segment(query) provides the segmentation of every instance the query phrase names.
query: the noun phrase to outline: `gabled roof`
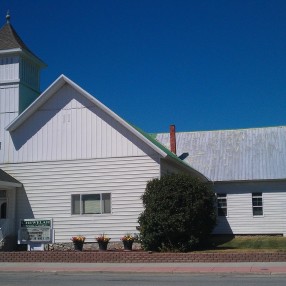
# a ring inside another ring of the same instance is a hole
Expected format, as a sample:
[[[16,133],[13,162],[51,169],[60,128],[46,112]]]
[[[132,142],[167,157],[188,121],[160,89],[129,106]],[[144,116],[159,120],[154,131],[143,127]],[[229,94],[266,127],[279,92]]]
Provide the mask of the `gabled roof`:
[[[123,126],[138,138],[145,143],[164,158],[168,159],[179,165],[184,168],[193,173],[198,177],[205,181],[209,181],[206,177],[188,165],[171,152],[153,137],[139,129],[131,125],[124,120],[99,101],[76,84],[65,76],[61,75],[58,79],[47,88],[31,105],[9,124],[6,128],[9,132],[14,132],[12,131],[16,129],[22,124],[35,112],[51,97],[63,86],[67,84],[76,90],[85,97],[111,117]]]
[[[1,169],[0,170],[0,187],[21,187],[22,185],[21,183],[11,176],[5,172]]]
[[[267,180],[281,180],[286,179],[286,126],[277,126],[279,127],[255,128],[250,129],[228,130],[191,132],[180,132],[176,133],[177,145],[177,150],[178,154],[187,153],[189,154],[185,161],[197,170],[213,181],[221,182],[234,181]],[[161,133],[156,136],[157,140],[168,147],[169,141],[169,134]]]

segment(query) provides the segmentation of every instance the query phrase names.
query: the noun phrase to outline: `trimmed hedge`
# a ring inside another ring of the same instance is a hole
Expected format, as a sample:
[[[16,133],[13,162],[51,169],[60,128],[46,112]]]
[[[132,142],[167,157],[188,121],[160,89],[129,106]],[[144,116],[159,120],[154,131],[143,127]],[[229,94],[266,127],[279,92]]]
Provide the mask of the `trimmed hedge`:
[[[215,195],[208,185],[185,174],[174,174],[170,175],[166,175],[159,179],[154,179],[148,182],[146,188],[144,195],[142,197],[145,210],[139,217],[140,233],[141,244],[145,250],[160,251],[188,251],[198,247],[201,243],[212,231],[216,222]]]

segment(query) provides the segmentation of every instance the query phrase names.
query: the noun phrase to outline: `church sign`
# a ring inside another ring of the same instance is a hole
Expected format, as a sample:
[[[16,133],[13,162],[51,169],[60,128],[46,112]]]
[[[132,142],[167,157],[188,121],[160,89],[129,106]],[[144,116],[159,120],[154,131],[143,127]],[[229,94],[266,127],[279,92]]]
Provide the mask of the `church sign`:
[[[24,219],[20,221],[19,238],[20,243],[28,243],[32,242],[45,243],[49,243],[53,241],[52,220],[53,219]]]

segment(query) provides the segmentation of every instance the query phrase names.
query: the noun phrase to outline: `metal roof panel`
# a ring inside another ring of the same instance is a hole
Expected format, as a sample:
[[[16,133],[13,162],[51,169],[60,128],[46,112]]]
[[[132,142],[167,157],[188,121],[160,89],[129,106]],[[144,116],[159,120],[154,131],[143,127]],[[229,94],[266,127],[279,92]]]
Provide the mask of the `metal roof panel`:
[[[191,132],[179,132],[176,134],[177,144],[177,154],[190,153],[185,159],[187,163],[213,181],[259,180],[286,179],[286,126],[280,126],[278,127],[257,128],[249,129],[211,131]],[[162,133],[157,135],[156,139],[167,147],[169,144],[169,134]]]

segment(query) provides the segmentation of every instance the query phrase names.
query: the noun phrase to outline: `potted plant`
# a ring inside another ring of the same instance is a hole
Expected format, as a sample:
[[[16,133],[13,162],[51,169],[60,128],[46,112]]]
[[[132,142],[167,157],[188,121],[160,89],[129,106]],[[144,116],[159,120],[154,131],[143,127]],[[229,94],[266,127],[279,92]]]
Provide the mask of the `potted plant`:
[[[137,237],[128,233],[129,234],[124,235],[121,239],[122,243],[123,241],[124,250],[129,251],[133,250],[132,249],[133,242],[134,242]]]
[[[96,236],[96,240],[99,246],[99,250],[101,251],[105,251],[107,250],[107,246],[110,240],[110,238],[104,234],[101,235],[97,237]]]
[[[72,241],[74,245],[74,249],[77,251],[82,251],[84,242],[85,241],[85,237],[81,235],[77,235],[79,236],[75,236],[71,238]]]

